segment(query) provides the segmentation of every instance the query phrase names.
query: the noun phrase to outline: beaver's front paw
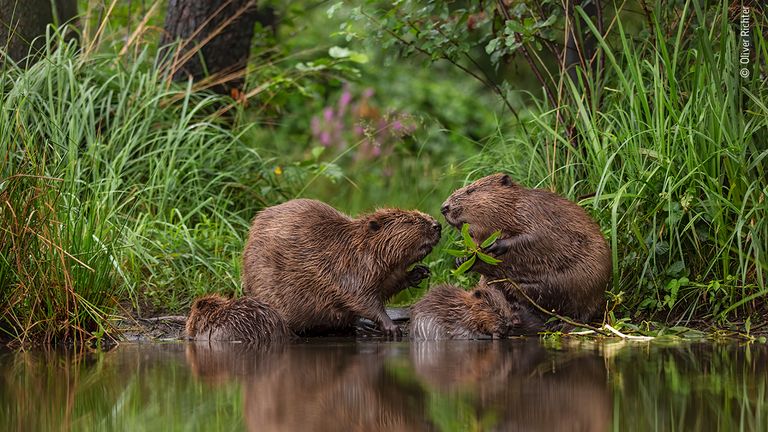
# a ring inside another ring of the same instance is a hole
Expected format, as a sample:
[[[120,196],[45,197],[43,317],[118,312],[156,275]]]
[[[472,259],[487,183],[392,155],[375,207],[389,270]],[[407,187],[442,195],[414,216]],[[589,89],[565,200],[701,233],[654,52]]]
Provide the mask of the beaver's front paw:
[[[402,332],[400,328],[392,322],[388,322],[390,323],[383,324],[381,329],[384,335],[388,338],[394,339],[402,336]]]
[[[484,253],[497,257],[505,254],[510,248],[512,240],[510,239],[498,239],[488,247],[482,249]]]
[[[455,267],[458,268],[471,258],[472,257],[457,257],[455,261]],[[474,263],[473,266],[466,270],[467,271],[471,271],[474,266]],[[477,263],[477,262],[478,261],[474,262]]]
[[[423,265],[416,265],[413,269],[409,271],[407,276],[408,280],[408,286],[416,286],[422,281],[430,276],[430,272],[429,268]]]

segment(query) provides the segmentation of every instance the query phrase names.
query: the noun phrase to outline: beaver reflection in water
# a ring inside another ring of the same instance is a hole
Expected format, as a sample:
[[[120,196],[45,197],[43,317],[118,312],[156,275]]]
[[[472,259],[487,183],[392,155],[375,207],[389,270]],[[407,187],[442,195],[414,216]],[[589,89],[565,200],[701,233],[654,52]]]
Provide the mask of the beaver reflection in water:
[[[241,344],[212,345],[194,344],[194,349],[187,350],[187,360],[194,368],[195,375],[208,384],[222,384],[226,375],[230,382],[237,381],[244,390],[242,413],[247,429],[251,431],[301,431],[336,432],[340,430],[365,431],[432,431],[437,430],[426,413],[425,398],[418,386],[398,377],[395,369],[387,366],[389,361],[398,351],[379,344],[355,343],[346,345],[288,344],[273,350],[255,350],[249,354]]]

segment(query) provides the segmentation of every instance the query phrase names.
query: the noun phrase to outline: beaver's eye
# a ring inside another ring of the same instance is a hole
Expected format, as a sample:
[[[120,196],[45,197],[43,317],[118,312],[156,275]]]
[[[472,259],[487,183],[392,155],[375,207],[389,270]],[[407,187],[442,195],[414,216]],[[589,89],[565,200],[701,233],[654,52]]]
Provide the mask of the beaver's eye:
[[[470,195],[476,190],[472,189],[467,189],[466,192],[467,195]]]

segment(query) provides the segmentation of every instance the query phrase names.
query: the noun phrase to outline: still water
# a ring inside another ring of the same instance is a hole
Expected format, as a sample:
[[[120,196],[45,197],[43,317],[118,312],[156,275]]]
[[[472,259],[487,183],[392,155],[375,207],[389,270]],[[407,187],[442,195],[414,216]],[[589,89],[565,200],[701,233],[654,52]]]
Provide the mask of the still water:
[[[557,341],[524,340],[410,343],[323,339],[297,343],[269,352],[254,351],[237,344],[123,344],[108,352],[0,352],[0,431],[73,430],[169,431],[173,430],[328,431],[645,431],[663,430],[692,431],[768,430],[768,348],[764,345],[693,343],[680,344],[605,342],[571,340]]]

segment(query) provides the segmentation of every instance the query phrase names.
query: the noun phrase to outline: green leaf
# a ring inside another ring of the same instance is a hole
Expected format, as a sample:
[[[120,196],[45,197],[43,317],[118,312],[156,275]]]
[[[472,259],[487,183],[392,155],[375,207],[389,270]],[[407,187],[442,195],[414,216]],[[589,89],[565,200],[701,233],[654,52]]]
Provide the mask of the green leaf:
[[[348,58],[352,53],[352,51],[346,48],[341,47],[337,46],[332,46],[334,47],[329,48],[328,53],[330,57],[338,59],[344,58]]]
[[[450,255],[457,257],[463,257],[467,255],[467,253],[466,252],[462,250],[452,249],[446,249],[445,252]]]
[[[685,268],[685,263],[681,260],[679,260],[670,265],[667,270],[667,274],[673,276],[678,276],[682,273]]]
[[[363,53],[356,52],[352,52],[349,57],[349,60],[356,63],[363,64],[367,63],[369,59],[367,55]]]
[[[327,178],[333,182],[337,181],[343,177],[343,172],[339,166],[333,163],[321,163],[317,169],[317,173]]]
[[[502,262],[502,261],[480,252],[477,252],[477,257],[483,261],[484,262],[493,265],[495,265]]]
[[[497,50],[500,43],[500,39],[499,38],[495,38],[491,40],[490,40],[487,45],[486,44],[485,50],[487,54],[491,54],[495,52]]]
[[[314,160],[320,159],[319,158],[325,150],[325,147],[319,146],[317,146],[312,148],[311,153]]]
[[[363,53],[356,52],[346,48],[337,46],[332,46],[328,51],[329,56],[335,59],[347,59],[353,62],[362,64],[367,63],[369,59],[367,55]]]
[[[486,240],[482,242],[481,247],[482,248],[486,248],[493,244],[500,236],[502,231],[498,230],[494,232],[486,239]]]
[[[669,244],[665,241],[659,241],[654,244],[654,253],[657,255],[665,255],[669,250]]]
[[[335,12],[343,6],[343,2],[337,2],[327,9],[326,13],[328,18],[333,18]]]
[[[469,233],[469,224],[465,223],[462,227],[461,232],[464,242],[467,248],[474,250],[477,249],[477,245],[474,241]]]
[[[453,272],[454,275],[459,275],[463,274],[469,270],[474,264],[476,260],[476,255],[474,255],[471,257],[455,270]]]

